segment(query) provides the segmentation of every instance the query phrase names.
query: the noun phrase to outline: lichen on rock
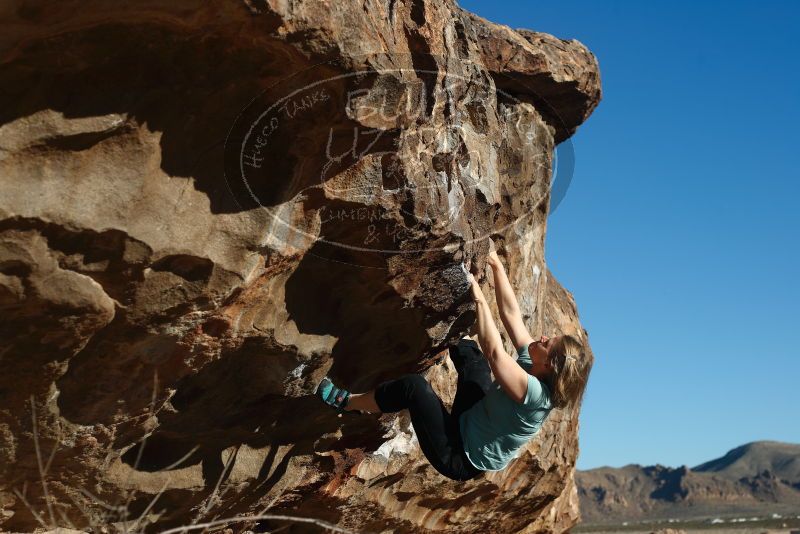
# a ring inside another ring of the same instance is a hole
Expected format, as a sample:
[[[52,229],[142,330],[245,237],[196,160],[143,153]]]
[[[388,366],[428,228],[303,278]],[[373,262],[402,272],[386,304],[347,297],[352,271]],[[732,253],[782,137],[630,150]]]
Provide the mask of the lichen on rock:
[[[531,333],[574,333],[588,342],[571,296],[551,277],[543,258],[555,148],[585,120],[600,100],[599,70],[594,56],[579,42],[493,24],[444,1],[420,0],[356,3],[251,1],[99,2],[12,0],[0,12],[0,76],[4,105],[0,109],[0,416],[0,528],[14,532],[59,526],[86,529],[98,524],[159,529],[258,512],[314,517],[358,531],[558,532],[570,528],[579,518],[573,473],[577,452],[577,409],[553,411],[543,429],[507,469],[463,484],[440,477],[424,460],[406,415],[337,415],[312,396],[315,384],[327,373],[355,392],[406,372],[424,372],[445,401],[451,403],[455,381],[445,349],[468,331],[476,316],[458,265],[469,257],[483,265],[490,236],[498,245]]]

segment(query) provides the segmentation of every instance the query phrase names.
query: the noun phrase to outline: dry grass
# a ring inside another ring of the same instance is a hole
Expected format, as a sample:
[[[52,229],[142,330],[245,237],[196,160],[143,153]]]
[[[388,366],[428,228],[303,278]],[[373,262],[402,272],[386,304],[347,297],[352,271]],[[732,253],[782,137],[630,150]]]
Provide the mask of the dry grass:
[[[48,474],[61,440],[61,429],[60,425],[56,441],[46,461],[44,461],[39,439],[35,399],[30,397],[33,437],[40,482],[47,512],[46,516],[38,512],[27,498],[27,482],[19,491],[16,487],[12,490],[29,511],[43,530],[56,532],[65,528],[105,534],[139,534],[157,527],[160,516],[151,517],[151,512],[169,484],[169,477],[159,492],[155,494],[141,513],[131,520],[129,507],[136,495],[136,490],[125,491],[124,500],[119,503],[107,503],[84,488],[78,488],[78,492],[87,500],[82,502],[67,493],[74,506],[86,520],[80,527],[74,524],[63,509],[70,506],[55,501],[48,488]],[[213,491],[198,505],[196,513],[189,524],[159,531],[163,534],[216,531],[238,525],[267,520],[315,525],[325,532],[356,534],[352,531],[319,519],[277,514],[262,513],[209,519],[209,514],[221,503],[227,489],[222,487],[222,483],[233,464],[238,452],[238,447],[229,457],[215,484]],[[153,391],[148,412],[149,417],[154,417],[158,382],[157,374],[154,373]],[[138,469],[148,434],[141,440],[133,466],[133,471]],[[177,461],[161,470],[168,471],[180,464],[192,455],[199,447],[195,447]],[[110,445],[104,466],[115,452]],[[277,532],[289,526],[285,525],[272,531]]]

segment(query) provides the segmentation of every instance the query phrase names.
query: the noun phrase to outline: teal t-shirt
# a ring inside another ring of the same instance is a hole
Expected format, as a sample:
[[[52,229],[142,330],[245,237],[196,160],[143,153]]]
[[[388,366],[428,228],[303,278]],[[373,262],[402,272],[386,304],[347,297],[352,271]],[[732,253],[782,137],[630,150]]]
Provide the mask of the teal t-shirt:
[[[466,454],[471,463],[477,468],[486,471],[498,471],[503,469],[517,454],[522,446],[538,431],[552,407],[549,388],[532,375],[528,374],[528,385],[524,402],[518,403],[508,396],[498,383],[494,382],[486,396],[462,414],[459,420],[460,428]],[[517,363],[528,373],[532,365],[527,345],[517,349],[518,355]]]

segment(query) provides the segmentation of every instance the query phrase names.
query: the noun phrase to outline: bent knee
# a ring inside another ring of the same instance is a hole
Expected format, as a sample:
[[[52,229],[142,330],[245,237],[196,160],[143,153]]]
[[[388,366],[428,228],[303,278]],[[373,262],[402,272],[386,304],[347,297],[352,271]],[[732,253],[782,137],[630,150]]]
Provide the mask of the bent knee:
[[[418,374],[408,374],[403,377],[404,382],[414,391],[432,391],[432,388],[430,384],[422,375]]]

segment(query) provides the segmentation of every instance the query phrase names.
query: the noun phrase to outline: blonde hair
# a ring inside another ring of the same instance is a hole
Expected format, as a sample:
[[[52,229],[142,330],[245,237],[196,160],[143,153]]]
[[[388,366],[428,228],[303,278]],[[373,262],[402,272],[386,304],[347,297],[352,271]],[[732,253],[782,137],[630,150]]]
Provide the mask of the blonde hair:
[[[552,368],[551,376],[548,382],[551,390],[553,406],[564,407],[580,400],[586,384],[590,367],[582,343],[570,335],[562,335],[555,341],[548,354]]]

